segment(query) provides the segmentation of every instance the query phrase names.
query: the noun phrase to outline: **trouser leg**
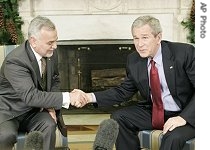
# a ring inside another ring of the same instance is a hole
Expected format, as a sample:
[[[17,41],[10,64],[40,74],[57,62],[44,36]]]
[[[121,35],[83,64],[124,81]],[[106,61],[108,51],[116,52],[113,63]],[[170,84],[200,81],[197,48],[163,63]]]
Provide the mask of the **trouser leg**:
[[[178,127],[171,131],[168,131],[163,137],[162,142],[160,148],[160,150],[182,150],[183,147],[187,140],[189,140],[195,137],[195,128],[189,125],[185,125],[185,126]]]
[[[111,115],[111,118],[117,121],[119,125],[119,132],[116,143],[116,149],[119,150],[140,150],[140,144],[139,140],[138,135],[139,130],[150,129],[152,129],[151,120],[151,111],[143,107],[135,106],[129,106],[131,107],[124,108],[120,110],[118,110]]]
[[[41,131],[43,135],[43,150],[54,150],[55,148],[56,132],[55,134],[56,128],[56,124],[55,122],[49,114],[48,112],[44,111],[42,112],[35,112],[26,117],[21,123],[22,126],[25,126],[25,130],[28,132],[33,131]]]
[[[12,150],[12,147],[13,149],[15,142],[16,144],[16,139],[18,132],[18,121],[16,120],[8,120],[10,121],[6,121],[0,124],[0,150]]]

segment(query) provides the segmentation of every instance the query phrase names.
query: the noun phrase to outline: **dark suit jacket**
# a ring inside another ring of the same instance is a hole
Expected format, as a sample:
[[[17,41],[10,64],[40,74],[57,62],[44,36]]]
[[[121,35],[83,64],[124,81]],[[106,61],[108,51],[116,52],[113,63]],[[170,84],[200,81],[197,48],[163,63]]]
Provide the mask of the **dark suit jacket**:
[[[62,94],[59,90],[59,83],[58,62],[56,50],[52,57],[47,59],[47,92],[44,92],[41,86],[41,78],[39,69],[37,61],[34,54],[31,49],[29,45],[28,41],[27,41],[15,49],[9,54],[8,54],[3,63],[1,68],[0,77],[0,123],[18,116],[25,113],[29,111],[33,108],[55,108],[58,121],[58,126],[62,134],[66,136],[66,130],[60,110],[62,107]]]
[[[181,43],[177,43],[166,41],[161,41],[162,51],[162,57],[164,70],[167,83],[171,94],[177,104],[182,110],[180,114],[187,122],[193,126],[195,126],[195,50],[194,46],[187,44]],[[148,76],[147,63],[148,59],[140,57],[140,55],[135,51],[128,56],[127,61],[126,71],[127,75],[123,83],[119,86],[105,91],[99,92],[94,93],[96,97],[98,106],[106,106],[115,104],[127,100],[135,93],[139,91],[144,100],[145,101],[141,101],[151,106],[151,100],[149,88],[149,80]]]

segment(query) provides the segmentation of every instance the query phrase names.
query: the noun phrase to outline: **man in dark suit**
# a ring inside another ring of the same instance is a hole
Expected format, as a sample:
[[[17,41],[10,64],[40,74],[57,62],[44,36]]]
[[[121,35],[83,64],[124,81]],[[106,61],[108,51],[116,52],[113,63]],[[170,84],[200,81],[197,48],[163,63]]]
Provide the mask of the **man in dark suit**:
[[[57,47],[57,31],[55,26],[48,18],[39,16],[31,21],[28,31],[28,40],[12,51],[5,59],[2,65],[0,75],[0,136],[1,134],[0,143],[0,150],[11,150],[15,142],[19,130],[28,132],[35,131],[42,131],[44,138],[43,150],[51,150],[55,149],[55,132],[57,125],[63,135],[67,137],[67,132],[60,109],[63,107],[68,109],[70,104],[80,107],[81,104],[76,99],[84,100],[78,92],[59,92],[59,84],[58,61],[57,54],[55,50]],[[45,57],[46,62],[45,67],[41,66],[41,59]],[[42,68],[46,68],[44,72]]]
[[[158,70],[160,83],[162,104],[163,102],[164,113],[163,124],[157,129],[163,129],[163,137],[160,150],[181,150],[186,141],[194,137],[195,135],[195,53],[194,46],[188,44],[171,42],[162,40],[162,30],[158,19],[151,16],[142,16],[135,20],[132,25],[132,33],[136,50],[128,56],[126,70],[127,75],[124,81],[117,87],[109,89],[105,91],[96,92],[87,94],[88,96],[89,102],[97,102],[98,106],[108,106],[128,100],[137,92],[139,91],[143,99],[136,105],[130,106],[116,111],[110,116],[119,123],[119,134],[116,143],[116,150],[140,150],[139,140],[137,136],[139,131],[148,129],[148,130],[157,128],[152,125],[152,110],[153,102],[150,81],[151,58],[156,63],[155,65]]]

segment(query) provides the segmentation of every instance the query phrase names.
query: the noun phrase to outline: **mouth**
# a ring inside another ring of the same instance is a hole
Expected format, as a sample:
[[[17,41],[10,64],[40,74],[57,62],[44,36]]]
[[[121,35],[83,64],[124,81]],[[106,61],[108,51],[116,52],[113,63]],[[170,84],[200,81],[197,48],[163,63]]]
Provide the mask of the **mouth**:
[[[147,51],[144,49],[138,49],[138,52],[143,53]]]
[[[53,53],[54,51],[54,49],[48,51],[49,53]]]

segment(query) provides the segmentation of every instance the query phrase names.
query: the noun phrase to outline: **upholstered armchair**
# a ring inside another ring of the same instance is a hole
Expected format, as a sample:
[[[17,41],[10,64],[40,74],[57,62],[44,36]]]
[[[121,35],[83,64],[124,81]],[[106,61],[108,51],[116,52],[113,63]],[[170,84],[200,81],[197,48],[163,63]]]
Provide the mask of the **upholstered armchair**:
[[[159,149],[161,142],[163,134],[162,135],[162,130],[142,130],[144,131],[140,131],[138,135],[139,136],[141,148],[147,150],[159,150]],[[193,137],[193,139],[186,141],[185,145],[182,150],[195,150],[195,140]]]

